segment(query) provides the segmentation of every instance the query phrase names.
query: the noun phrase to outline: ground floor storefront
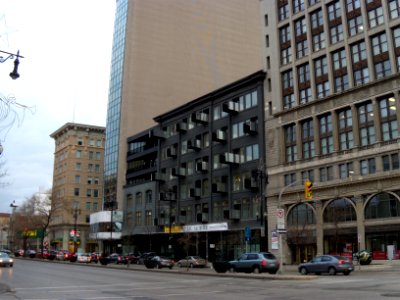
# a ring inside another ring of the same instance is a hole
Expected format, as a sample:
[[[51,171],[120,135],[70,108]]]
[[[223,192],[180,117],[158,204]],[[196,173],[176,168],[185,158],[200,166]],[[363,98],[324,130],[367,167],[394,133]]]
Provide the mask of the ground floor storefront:
[[[122,240],[123,248],[123,253],[136,253],[155,252],[162,255],[179,259],[189,255],[197,255],[206,259],[210,262],[223,259],[223,260],[234,259],[244,252],[255,251],[266,251],[267,241],[260,228],[253,227],[233,228],[227,223],[210,223],[212,224],[191,225],[183,227],[179,229],[176,228],[170,232],[167,228],[164,232],[154,232],[143,234],[139,234],[124,236]]]

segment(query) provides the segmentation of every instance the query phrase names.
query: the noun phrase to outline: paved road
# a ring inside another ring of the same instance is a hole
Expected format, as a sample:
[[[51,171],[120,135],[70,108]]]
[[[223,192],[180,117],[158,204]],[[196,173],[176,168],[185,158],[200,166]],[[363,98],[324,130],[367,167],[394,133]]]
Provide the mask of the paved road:
[[[141,266],[120,266],[116,268],[109,266],[89,266],[69,263],[61,264],[28,260],[16,260],[14,268],[0,268],[0,282],[9,286],[11,290],[0,295],[1,300],[15,299],[30,300],[76,300],[80,299],[91,300],[142,299],[189,299],[193,300],[216,299],[226,300],[231,299],[278,299],[322,299],[353,299],[360,298],[364,300],[389,299],[400,297],[400,265],[376,265],[363,267],[349,276],[340,275],[311,277],[297,275],[294,267],[287,267],[287,274],[283,276],[265,274],[232,274],[228,273],[221,276],[210,269],[186,271],[182,269],[151,271],[146,270]]]

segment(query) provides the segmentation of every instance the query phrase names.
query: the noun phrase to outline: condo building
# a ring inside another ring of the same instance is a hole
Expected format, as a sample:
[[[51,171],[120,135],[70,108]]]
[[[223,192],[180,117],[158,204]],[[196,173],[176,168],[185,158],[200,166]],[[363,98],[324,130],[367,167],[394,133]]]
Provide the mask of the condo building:
[[[365,249],[372,251],[374,259],[384,259],[390,256],[399,257],[400,235],[400,180],[399,157],[400,43],[400,2],[392,0],[281,0],[275,1],[261,0],[266,78],[265,85],[265,103],[266,161],[268,177],[267,194],[268,228],[277,229],[277,209],[284,209],[286,234],[282,236],[282,245],[277,245],[269,238],[269,248],[277,254],[281,251],[283,263],[301,262],[317,254],[334,253],[351,256],[353,252]],[[304,182],[312,181],[312,198],[304,196]]]
[[[154,251],[179,257],[185,256],[186,251],[200,255],[212,261],[218,256],[235,257],[246,248],[252,251],[266,250],[266,233],[265,196],[263,188],[265,184],[264,145],[263,85],[265,74],[261,70],[156,117],[157,126],[128,138],[127,166],[126,183],[124,187],[124,229],[122,233],[122,239],[126,252],[139,251]]]

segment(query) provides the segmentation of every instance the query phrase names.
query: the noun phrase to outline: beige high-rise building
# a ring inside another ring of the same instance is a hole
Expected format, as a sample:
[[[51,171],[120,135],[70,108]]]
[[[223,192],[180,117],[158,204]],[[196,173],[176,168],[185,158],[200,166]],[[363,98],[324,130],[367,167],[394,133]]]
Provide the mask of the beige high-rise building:
[[[90,214],[98,211],[102,209],[104,155],[105,127],[73,123],[67,123],[50,135],[55,142],[52,199],[52,208],[53,212],[49,232],[49,241],[51,249],[61,249],[75,252],[79,249],[85,252],[97,250],[97,241],[89,240],[89,230]]]
[[[373,253],[373,259],[400,258],[400,168],[399,164],[400,78],[400,1],[328,0],[262,0],[261,5],[265,41],[264,54],[267,77],[265,86],[266,160],[268,175],[267,196],[268,228],[274,231],[277,227],[277,209],[285,209],[284,220],[287,233],[283,235],[281,245],[270,238],[270,248],[275,253],[282,256],[282,261],[288,263],[305,261],[317,254],[336,253],[351,257],[353,252],[366,249]],[[312,182],[312,193],[305,193],[305,184],[308,180]]]
[[[117,201],[120,206],[122,202],[122,188],[125,183],[127,143],[127,138],[154,125],[153,118],[194,99],[251,74],[263,68],[262,45],[263,41],[260,22],[260,5],[258,0],[206,0],[198,1],[176,0],[118,0],[115,23],[114,42],[107,122],[105,176],[105,202]]]

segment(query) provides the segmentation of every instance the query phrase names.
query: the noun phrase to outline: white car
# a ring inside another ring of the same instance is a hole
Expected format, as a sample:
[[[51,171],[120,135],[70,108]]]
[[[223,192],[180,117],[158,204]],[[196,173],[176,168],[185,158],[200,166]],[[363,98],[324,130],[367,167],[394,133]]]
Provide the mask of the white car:
[[[91,262],[91,258],[90,254],[84,253],[76,253],[77,258],[77,262],[85,263],[89,263]]]

